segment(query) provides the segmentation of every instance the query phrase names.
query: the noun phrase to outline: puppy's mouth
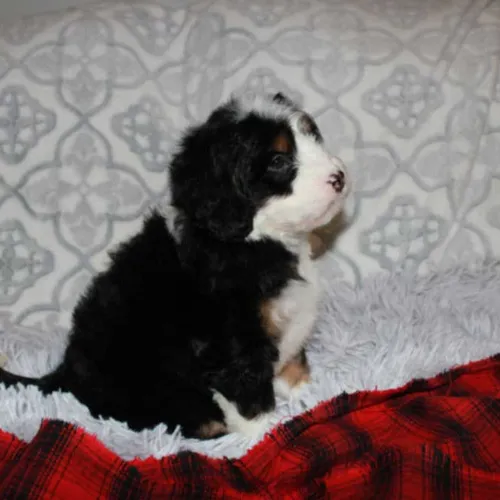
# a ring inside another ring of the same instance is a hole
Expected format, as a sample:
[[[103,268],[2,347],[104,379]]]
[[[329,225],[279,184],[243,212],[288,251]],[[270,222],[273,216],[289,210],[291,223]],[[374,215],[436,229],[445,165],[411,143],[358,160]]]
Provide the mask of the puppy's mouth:
[[[315,229],[322,226],[327,223],[341,211],[345,203],[346,199],[350,192],[351,186],[348,177],[345,178],[345,183],[341,192],[335,194],[322,212],[316,217],[311,221]]]

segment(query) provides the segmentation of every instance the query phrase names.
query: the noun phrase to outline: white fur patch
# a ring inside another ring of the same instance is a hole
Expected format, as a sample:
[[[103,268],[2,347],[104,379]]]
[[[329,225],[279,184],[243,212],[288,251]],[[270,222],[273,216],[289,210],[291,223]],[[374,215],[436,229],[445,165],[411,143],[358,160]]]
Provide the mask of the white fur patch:
[[[284,103],[273,100],[271,96],[263,94],[248,91],[236,97],[240,114],[239,118],[243,119],[250,113],[254,113],[264,117],[280,120],[284,119],[288,119],[293,112],[291,108]]]
[[[319,296],[319,286],[316,265],[310,258],[308,241],[306,239],[300,243],[298,272],[302,280],[293,280],[288,285],[273,302],[272,320],[281,326],[282,334],[278,345],[279,351],[279,360],[276,367],[277,372],[301,350],[312,331],[317,315]]]
[[[226,424],[228,431],[242,434],[248,437],[255,437],[263,435],[270,426],[271,423],[270,418],[271,414],[262,414],[252,419],[247,419],[240,414],[235,404],[231,402],[224,396],[220,392],[214,391],[213,399],[219,406],[224,414]]]

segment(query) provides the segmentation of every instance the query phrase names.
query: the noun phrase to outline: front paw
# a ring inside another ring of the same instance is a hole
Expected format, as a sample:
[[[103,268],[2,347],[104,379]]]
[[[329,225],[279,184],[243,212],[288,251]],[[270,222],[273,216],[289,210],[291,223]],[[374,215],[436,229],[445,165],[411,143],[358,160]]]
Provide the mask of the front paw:
[[[196,437],[200,439],[213,439],[227,434],[228,430],[227,425],[223,422],[216,420],[209,420],[201,425],[195,432]]]
[[[254,438],[263,435],[270,426],[270,419],[271,413],[261,413],[252,418],[245,418],[238,410],[237,405],[230,401],[222,394],[220,392],[214,391],[213,399],[221,409],[224,415],[226,426],[229,432],[234,432],[242,434],[248,437]]]
[[[311,379],[309,366],[304,350],[300,354],[293,358],[287,363],[282,368],[275,379],[274,384],[275,392],[282,397],[287,398],[297,395],[302,390],[304,386],[310,382]]]

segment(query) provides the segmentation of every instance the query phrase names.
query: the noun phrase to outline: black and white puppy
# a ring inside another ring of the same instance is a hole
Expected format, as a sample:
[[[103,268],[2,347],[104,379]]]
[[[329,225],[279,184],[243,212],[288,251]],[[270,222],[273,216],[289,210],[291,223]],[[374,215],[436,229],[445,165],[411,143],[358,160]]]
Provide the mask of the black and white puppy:
[[[51,373],[39,379],[25,378],[0,369],[0,382],[9,385],[19,383],[36,385],[45,393],[59,390],[72,392],[95,416],[112,417],[138,430],[164,423],[171,429],[179,424],[185,436],[211,438],[231,431],[250,432],[275,406],[275,390],[286,391],[308,380],[309,373],[304,347],[315,321],[318,298],[317,274],[310,256],[308,233],[330,221],[342,209],[348,188],[343,162],[328,153],[317,125],[310,116],[281,94],[273,96],[249,96],[234,98],[214,111],[206,122],[187,131],[170,163],[171,209],[168,216],[158,210],[147,216],[141,231],[114,251],[110,268],[96,276],[74,310],[72,328],[61,364]]]

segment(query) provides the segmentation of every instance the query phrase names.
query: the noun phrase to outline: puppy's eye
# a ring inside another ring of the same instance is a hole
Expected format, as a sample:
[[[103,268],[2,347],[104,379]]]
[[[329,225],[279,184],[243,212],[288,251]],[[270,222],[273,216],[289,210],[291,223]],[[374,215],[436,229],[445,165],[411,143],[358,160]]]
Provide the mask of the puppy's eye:
[[[271,160],[268,166],[269,170],[274,171],[278,171],[285,167],[287,163],[287,160],[286,155],[282,154],[275,154],[271,159]]]

